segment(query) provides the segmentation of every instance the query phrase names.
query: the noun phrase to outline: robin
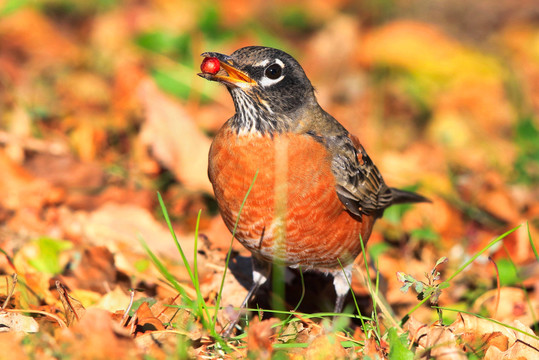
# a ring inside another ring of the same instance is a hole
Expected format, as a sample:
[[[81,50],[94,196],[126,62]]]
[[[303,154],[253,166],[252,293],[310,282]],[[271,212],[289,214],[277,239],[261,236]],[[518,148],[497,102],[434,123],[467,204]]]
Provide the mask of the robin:
[[[278,49],[250,45],[233,52],[230,56],[212,52],[202,53],[204,58],[199,76],[225,85],[232,96],[236,112],[217,133],[210,148],[208,173],[223,220],[236,239],[252,253],[253,283],[241,307],[245,307],[250,298],[269,277],[272,263],[276,262],[303,270],[314,270],[333,275],[336,294],[335,312],[340,313],[349,288],[353,262],[362,250],[361,241],[367,243],[376,219],[382,216],[385,209],[394,204],[430,201],[421,195],[387,186],[378,170],[357,138],[350,133],[318,104],[313,87],[299,63],[290,55]],[[246,200],[240,214],[240,209],[247,193]],[[230,334],[235,323],[225,333]]]

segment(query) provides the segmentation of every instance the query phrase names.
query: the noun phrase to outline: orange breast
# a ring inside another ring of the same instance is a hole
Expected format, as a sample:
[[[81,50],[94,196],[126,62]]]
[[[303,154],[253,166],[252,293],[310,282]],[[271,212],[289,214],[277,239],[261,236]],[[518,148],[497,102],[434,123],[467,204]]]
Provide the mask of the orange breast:
[[[337,196],[335,189],[335,180],[331,170],[330,155],[323,145],[306,135],[288,134],[270,136],[248,135],[239,136],[225,126],[215,138],[209,153],[209,174],[221,214],[228,228],[232,231],[242,202],[257,171],[258,175],[241,213],[235,236],[247,249],[268,261],[278,260],[290,266],[299,265],[304,269],[313,268],[321,270],[330,270],[352,262],[361,251],[360,236],[367,242],[374,220],[371,216],[356,217],[347,212]]]

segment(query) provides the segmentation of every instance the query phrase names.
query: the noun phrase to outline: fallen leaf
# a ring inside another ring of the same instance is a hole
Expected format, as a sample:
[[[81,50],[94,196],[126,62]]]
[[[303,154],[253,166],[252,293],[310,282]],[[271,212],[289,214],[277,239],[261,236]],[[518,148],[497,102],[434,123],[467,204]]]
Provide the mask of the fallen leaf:
[[[39,211],[45,205],[58,200],[57,191],[50,183],[42,179],[37,178],[33,176],[22,167],[13,162],[1,149],[0,152],[0,172],[2,175],[0,182],[0,205],[9,209],[17,211],[21,209],[27,208],[33,211]]]
[[[415,355],[419,355],[421,359],[428,359],[433,358],[443,360],[455,359],[462,360],[467,358],[464,352],[459,348],[455,334],[447,327],[436,324],[428,326],[411,317],[409,321],[406,324],[406,328],[409,332],[409,337],[419,345]]]
[[[274,336],[276,329],[272,326],[280,321],[275,318],[261,321],[255,316],[249,325],[247,337],[247,345],[249,352],[249,356],[254,356],[259,359],[270,359],[273,351],[273,342],[275,341]]]
[[[80,322],[69,328],[63,329],[56,332],[56,339],[64,345],[62,353],[65,356],[70,356],[87,359],[118,359],[133,358],[137,355],[138,351],[133,340],[129,335],[129,332],[112,319],[112,314],[107,311],[93,308],[88,308],[86,313]]]
[[[489,290],[475,300],[471,311],[475,313],[482,313],[482,311],[487,310],[490,317],[504,323],[509,323],[513,320],[518,320],[526,325],[531,326],[535,321],[535,316],[533,315],[539,311],[539,305],[536,299],[529,296],[522,288],[510,287],[502,287],[499,292],[495,289]]]
[[[78,47],[67,39],[55,26],[49,19],[38,12],[37,10],[30,7],[25,7],[3,16],[0,26],[0,40],[5,50],[14,51],[20,51],[24,54],[28,54],[34,66],[46,67],[57,63],[60,61],[75,61],[80,55]],[[33,31],[27,31],[30,27]]]
[[[3,354],[9,354],[9,360],[26,360],[29,358],[28,354],[24,351],[24,347],[22,346],[22,342],[24,338],[24,333],[15,333],[1,332],[0,330],[0,348]]]
[[[23,315],[17,312],[8,311],[0,310],[0,332],[15,332],[34,333],[39,331],[39,326],[37,322],[31,317]]]
[[[103,166],[95,162],[83,162],[70,155],[54,155],[46,153],[37,153],[30,158],[25,162],[24,167],[34,177],[46,180],[54,186],[81,191],[94,192],[105,185],[105,175]]]
[[[362,354],[367,358],[374,359],[384,359],[385,357],[383,349],[381,346],[379,346],[374,336],[372,336],[364,340],[364,346],[362,350]]]
[[[404,329],[408,331],[410,339],[415,343],[417,343],[424,347],[425,341],[426,341],[425,337],[428,331],[428,325],[425,324],[418,320],[417,320],[415,316],[411,316],[409,320],[405,323]]]
[[[499,323],[494,322],[487,319],[482,319],[471,315],[460,313],[458,318],[449,328],[454,334],[459,336],[473,349],[486,348],[487,353],[493,346],[501,351],[490,350],[490,353],[500,354],[511,349],[520,348],[520,345],[514,345],[517,343],[524,343],[525,346],[534,348],[535,356],[539,356],[538,350],[539,348],[539,341],[535,336],[532,330],[525,326],[517,320],[507,325],[513,326],[525,333],[516,331]],[[525,335],[530,334],[531,336]]]
[[[519,332],[515,332],[517,340],[504,351],[496,346],[492,346],[487,349],[484,359],[487,360],[530,360],[539,358],[539,342],[536,338],[532,338]],[[513,321],[512,325],[530,335],[535,336],[534,332],[529,328],[517,321]]]
[[[133,336],[137,337],[148,332],[158,331],[161,330],[165,330],[165,328],[161,321],[155,317],[147,302],[143,302],[139,307],[136,312],[133,318],[135,319],[133,325]]]
[[[518,76],[520,86],[525,96],[533,108],[536,115],[539,111],[539,89],[538,85],[539,73],[539,67],[537,47],[529,45],[537,42],[538,30],[536,26],[519,21],[508,25],[501,33],[499,39],[503,47],[506,48],[507,54],[510,58],[513,64],[512,68]]]
[[[427,330],[425,345],[426,354],[429,354],[427,358],[433,357],[439,360],[464,360],[468,358],[459,347],[457,343],[457,338],[447,327],[438,325],[436,326],[432,326]]]
[[[470,50],[445,34],[437,27],[431,24],[404,20],[397,20],[365,33],[362,44],[358,49],[361,63],[368,66],[381,65],[389,65],[406,69],[412,72],[422,81],[427,81],[423,84],[431,91],[440,86],[462,82],[466,80],[483,80],[488,81],[499,78],[503,70],[496,60],[480,53]],[[428,84],[429,80],[433,80],[431,84]]]
[[[156,85],[148,79],[141,83],[139,90],[139,97],[144,107],[146,115],[140,134],[140,141],[151,149],[152,153],[164,166],[172,171],[176,177],[186,186],[195,190],[211,191],[211,186],[207,175],[208,155],[211,142],[197,127],[187,112],[178,103],[174,102],[157,89]]]
[[[349,357],[346,351],[334,334],[320,334],[311,342],[307,348],[304,353],[305,359],[319,360],[326,359],[345,359]]]
[[[170,233],[165,227],[163,222],[157,221],[149,210],[136,205],[125,205],[109,202],[90,214],[83,225],[86,240],[93,244],[105,246],[114,251],[129,251],[139,253],[144,250],[139,243],[140,238],[144,239],[152,251],[159,255],[178,260],[181,258]],[[194,242],[193,237],[187,236],[175,231],[188,259],[192,259]]]
[[[83,249],[80,261],[75,264],[66,272],[59,277],[61,281],[66,283],[71,289],[87,289],[104,294],[116,287],[118,285],[117,272],[114,262],[114,255],[104,246],[94,246]]]
[[[101,296],[97,303],[96,302],[95,307],[109,311],[113,312],[121,310],[125,310],[128,306],[130,299],[129,295],[125,293],[126,292],[120,288],[122,287],[117,287],[113,290],[108,292],[105,295]]]
[[[58,281],[56,281],[56,287],[60,297],[63,306],[66,319],[67,326],[70,326],[74,323],[79,321],[83,317],[86,310],[80,301],[69,295],[67,288],[62,284]]]

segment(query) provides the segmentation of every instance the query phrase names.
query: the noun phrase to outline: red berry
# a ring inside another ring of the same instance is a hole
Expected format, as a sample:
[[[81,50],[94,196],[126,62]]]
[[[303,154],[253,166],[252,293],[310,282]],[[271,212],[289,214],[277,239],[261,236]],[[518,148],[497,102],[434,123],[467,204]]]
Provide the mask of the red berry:
[[[205,57],[201,65],[201,71],[204,73],[208,73],[213,75],[217,73],[220,69],[220,64],[217,58],[213,57]]]

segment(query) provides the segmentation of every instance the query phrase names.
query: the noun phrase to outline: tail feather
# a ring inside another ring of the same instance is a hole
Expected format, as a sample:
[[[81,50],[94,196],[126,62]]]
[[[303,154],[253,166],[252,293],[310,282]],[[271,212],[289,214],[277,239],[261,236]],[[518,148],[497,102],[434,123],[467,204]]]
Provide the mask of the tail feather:
[[[391,188],[391,191],[393,199],[392,200],[392,204],[412,203],[423,202],[430,202],[432,201],[425,197],[414,192],[412,192],[395,188]]]

